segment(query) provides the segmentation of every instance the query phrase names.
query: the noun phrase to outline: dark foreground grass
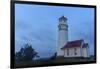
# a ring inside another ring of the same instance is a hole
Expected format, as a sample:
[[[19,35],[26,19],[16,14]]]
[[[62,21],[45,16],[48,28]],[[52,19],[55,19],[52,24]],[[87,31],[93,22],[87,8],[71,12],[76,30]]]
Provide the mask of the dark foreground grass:
[[[94,62],[95,61],[94,58],[68,58],[58,57],[54,59],[41,60],[43,59],[31,61],[23,62],[16,62],[15,64],[15,68],[19,68],[28,67],[34,67],[47,66],[55,65],[66,64],[66,65],[69,64],[67,65],[74,63],[72,64],[77,63],[84,63],[88,62],[86,63],[90,62]]]

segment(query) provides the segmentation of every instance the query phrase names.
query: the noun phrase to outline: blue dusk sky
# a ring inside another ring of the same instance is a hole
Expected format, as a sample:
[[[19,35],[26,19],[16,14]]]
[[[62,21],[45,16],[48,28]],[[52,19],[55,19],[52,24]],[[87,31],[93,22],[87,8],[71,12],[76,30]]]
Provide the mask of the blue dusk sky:
[[[39,56],[43,58],[43,57],[47,57],[51,56],[56,52],[58,37],[58,28],[59,20],[58,20],[63,14],[68,20],[67,19],[68,29],[68,39],[69,41],[83,39],[87,43],[89,43],[89,54],[94,54],[94,8],[90,8],[74,7],[68,7],[52,6],[40,5],[20,4],[16,4],[15,7],[15,50],[16,52],[20,50],[20,49],[25,43],[29,43],[33,45],[31,46],[37,51]]]

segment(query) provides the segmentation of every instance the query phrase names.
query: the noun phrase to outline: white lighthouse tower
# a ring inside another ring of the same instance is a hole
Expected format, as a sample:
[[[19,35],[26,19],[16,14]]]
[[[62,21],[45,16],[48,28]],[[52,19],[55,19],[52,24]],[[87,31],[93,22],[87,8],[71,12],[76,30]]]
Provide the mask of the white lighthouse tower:
[[[64,46],[68,41],[68,31],[67,18],[63,16],[59,18],[58,33],[58,41],[57,52],[57,56],[64,56],[64,52],[60,49],[63,47],[64,47]]]

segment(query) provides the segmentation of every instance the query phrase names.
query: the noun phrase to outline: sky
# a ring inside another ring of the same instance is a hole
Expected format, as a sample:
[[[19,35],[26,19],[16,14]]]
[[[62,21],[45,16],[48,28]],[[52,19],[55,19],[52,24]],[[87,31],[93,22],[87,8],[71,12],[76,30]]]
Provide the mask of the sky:
[[[84,39],[84,43],[85,42],[89,44],[89,54],[92,55],[94,54],[94,8],[90,8],[74,7],[68,7],[52,6],[41,5],[27,4],[15,4],[15,52],[19,51],[21,47],[22,47],[27,43],[31,44],[33,48],[37,51],[39,56],[42,58],[49,57],[53,55],[56,51],[57,47],[58,35],[58,30],[59,18],[64,15],[67,19],[68,19],[66,24],[68,24],[68,41],[78,40],[80,39]]]

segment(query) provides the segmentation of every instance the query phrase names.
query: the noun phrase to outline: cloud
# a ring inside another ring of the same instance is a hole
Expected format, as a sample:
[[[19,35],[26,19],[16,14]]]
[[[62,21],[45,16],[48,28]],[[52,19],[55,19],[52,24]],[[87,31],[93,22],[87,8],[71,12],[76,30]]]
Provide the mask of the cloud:
[[[40,54],[42,58],[43,56],[46,57],[47,57],[53,54],[56,48],[56,37],[55,39],[56,36],[54,31],[51,31],[53,30],[49,28],[48,29],[48,24],[44,24],[43,28],[41,25],[41,28],[36,29],[35,30],[33,26],[32,28],[32,24],[30,27],[30,24],[28,24],[23,21],[19,22],[21,21],[16,21],[19,23],[17,24],[16,25],[16,42],[15,40],[16,46],[16,51],[18,51],[25,43],[29,43],[33,45],[32,46],[39,54],[39,56]],[[44,28],[44,26],[47,26],[47,27]]]

